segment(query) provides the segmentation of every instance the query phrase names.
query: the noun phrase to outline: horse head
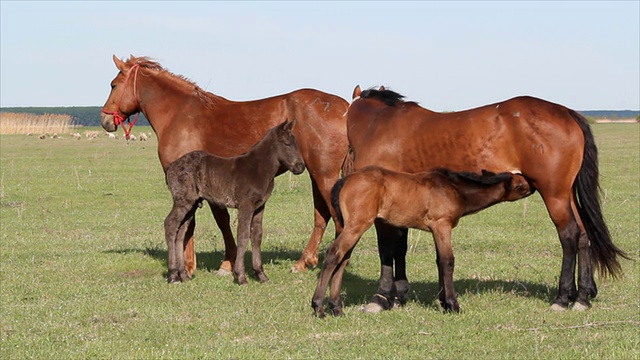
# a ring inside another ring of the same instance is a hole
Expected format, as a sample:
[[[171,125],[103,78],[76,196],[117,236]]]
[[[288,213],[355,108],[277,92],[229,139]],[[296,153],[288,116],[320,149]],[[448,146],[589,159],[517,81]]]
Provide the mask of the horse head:
[[[291,121],[287,120],[275,128],[277,140],[280,145],[283,145],[277,147],[277,154],[280,161],[287,169],[296,175],[301,174],[305,169],[305,164],[296,139],[292,131],[295,121]]]
[[[511,173],[511,177],[506,183],[506,188],[505,201],[514,201],[528,196],[532,194],[535,190],[530,184],[525,177],[518,173]]]
[[[101,124],[104,129],[109,132],[113,132],[117,130],[117,125],[122,125],[124,121],[134,114],[141,111],[136,94],[136,85],[137,75],[140,65],[132,62],[133,55],[129,61],[125,62],[113,55],[113,60],[119,71],[117,75],[111,82],[111,90],[108,98],[101,112]]]

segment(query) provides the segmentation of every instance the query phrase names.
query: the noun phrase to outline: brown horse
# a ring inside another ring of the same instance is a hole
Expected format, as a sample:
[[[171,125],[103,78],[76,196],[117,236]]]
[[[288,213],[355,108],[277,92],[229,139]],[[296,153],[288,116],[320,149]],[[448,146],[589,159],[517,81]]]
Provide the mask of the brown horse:
[[[629,257],[613,244],[601,210],[599,195],[597,150],[591,130],[586,119],[575,111],[544,100],[525,96],[460,112],[440,113],[423,108],[414,102],[406,102],[400,94],[384,89],[362,91],[356,86],[347,115],[347,130],[354,170],[373,164],[401,172],[416,173],[443,167],[456,171],[479,172],[482,168],[494,172],[520,172],[540,194],[558,233],[563,251],[563,257],[557,296],[552,306],[552,310],[566,310],[571,300],[576,311],[590,308],[590,299],[598,294],[593,274],[595,266],[603,276],[608,273],[615,277],[622,272],[617,256]],[[408,286],[406,275],[407,230],[376,221],[376,227],[381,257],[381,276],[379,288],[367,309],[390,309],[396,296],[401,303],[406,301]],[[578,268],[578,288],[575,280],[576,256]]]
[[[166,170],[170,163],[189,152],[199,150],[225,157],[237,156],[245,152],[262,138],[266,132],[286,118],[298,120],[294,132],[311,178],[314,206],[314,228],[308,245],[294,266],[298,271],[317,264],[316,251],[324,233],[328,221],[335,215],[330,203],[330,189],[339,177],[342,164],[348,147],[344,114],[349,104],[342,98],[316,90],[302,89],[286,94],[253,101],[235,102],[205,91],[186,78],[170,73],[159,64],[145,57],[130,57],[125,63],[113,55],[113,59],[119,72],[111,83],[111,92],[102,110],[101,123],[105,131],[114,132],[120,124],[128,135],[124,122],[131,115],[142,111],[158,137],[158,153],[162,167]],[[210,204],[211,210],[224,237],[225,249],[225,258],[220,268],[222,272],[230,272],[237,251],[229,223],[229,214],[226,208]],[[186,232],[185,257],[187,271],[191,276],[196,268],[193,235],[195,224],[193,220]]]
[[[332,202],[339,219],[343,224],[343,230],[328,249],[312,302],[315,313],[320,317],[324,316],[323,301],[328,283],[332,279],[329,303],[333,315],[342,315],[342,305],[340,290],[344,271],[353,250],[363,233],[371,227],[377,218],[388,224],[403,228],[415,228],[431,232],[436,246],[440,288],[439,297],[442,306],[447,310],[458,312],[459,308],[453,284],[454,258],[451,242],[451,232],[461,217],[474,213],[501,201],[514,201],[530,195],[533,191],[525,178],[519,174],[504,173],[496,174],[484,171],[482,175],[464,172],[457,173],[444,169],[415,174],[400,173],[375,166],[368,166],[336,182],[332,192]]]
[[[226,159],[200,151],[190,152],[170,164],[166,171],[166,182],[172,194],[173,202],[172,210],[166,218],[164,224],[169,257],[168,264],[168,280],[171,284],[191,279],[186,270],[183,252],[184,233],[195,216],[195,213],[203,199],[220,207],[238,208],[238,221],[237,230],[238,248],[233,271],[239,284],[247,284],[244,266],[244,255],[250,238],[252,242],[252,261],[254,273],[262,283],[268,281],[262,265],[261,251],[262,231],[262,221],[265,205],[274,187],[274,178],[288,170],[297,175],[303,172],[305,167],[297,142],[292,132],[293,123],[288,121],[268,131],[264,138],[243,155]]]

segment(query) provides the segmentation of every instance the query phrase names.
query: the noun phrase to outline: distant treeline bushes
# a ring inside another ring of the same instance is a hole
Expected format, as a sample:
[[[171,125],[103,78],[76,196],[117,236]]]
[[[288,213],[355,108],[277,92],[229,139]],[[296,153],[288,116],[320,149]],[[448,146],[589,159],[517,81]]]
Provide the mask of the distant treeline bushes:
[[[68,115],[72,117],[74,125],[87,126],[100,126],[100,119],[101,107],[93,106],[86,106],[82,107],[4,107],[0,108],[0,112],[21,113],[26,113],[38,115],[53,114]],[[593,122],[597,119],[609,119],[613,120],[626,119],[634,119],[638,120],[640,116],[640,111],[624,110],[597,110],[593,111],[578,111]],[[142,113],[136,125],[149,125],[148,121]]]

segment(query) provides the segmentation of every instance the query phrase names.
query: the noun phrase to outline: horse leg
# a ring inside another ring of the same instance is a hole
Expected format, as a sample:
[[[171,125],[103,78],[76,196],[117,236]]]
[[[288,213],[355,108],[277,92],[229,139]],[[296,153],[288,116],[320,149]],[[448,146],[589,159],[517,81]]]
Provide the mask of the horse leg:
[[[339,264],[333,275],[331,283],[329,299],[329,307],[331,310],[333,316],[342,316],[343,314],[342,307],[343,309],[343,303],[342,298],[340,294],[345,270],[349,263],[352,252],[355,245],[355,243],[347,252]]]
[[[401,233],[400,229],[384,223],[379,220],[375,222],[378,242],[378,246],[381,265],[381,272],[378,289],[367,305],[363,310],[364,312],[375,313],[392,308],[396,292],[394,284],[393,268],[394,252],[394,242],[399,240]]]
[[[233,272],[237,280],[238,284],[243,285],[249,284],[248,283],[245,272],[244,257],[249,240],[251,237],[251,223],[254,210],[249,206],[244,206],[242,205],[238,207],[238,215],[237,234],[238,242],[236,258],[233,267]]]
[[[251,224],[252,253],[252,261],[253,269],[255,274],[261,282],[266,282],[269,280],[264,271],[263,267],[261,251],[261,244],[263,231],[262,230],[262,222],[264,211],[264,205],[258,209],[254,212]]]
[[[185,221],[180,225],[177,235],[177,240],[174,251],[176,252],[176,257],[179,280],[183,282],[191,280],[191,276],[187,269],[184,255],[184,251],[175,251],[175,249],[183,249],[186,244],[184,243],[188,231],[193,231],[194,226],[191,225],[195,222],[195,212],[191,212],[186,215]]]
[[[190,224],[190,226],[185,233],[186,239],[184,246],[183,256],[185,260],[185,267],[190,277],[195,273],[197,266],[195,250],[195,239],[194,235],[195,223],[195,218]]]
[[[218,275],[225,276],[232,273],[233,269],[233,263],[237,256],[237,248],[230,225],[230,217],[227,208],[218,206],[210,202],[209,205],[217,225],[222,233],[225,246],[225,257],[219,268]]]
[[[325,316],[323,306],[325,294],[330,280],[337,275],[342,276],[344,271],[336,271],[337,267],[341,264],[346,254],[351,252],[351,251],[360,237],[363,231],[359,233],[355,231],[343,231],[333,242],[327,251],[322,270],[319,276],[317,286],[312,299],[312,306],[316,315],[321,318]],[[341,278],[338,282],[334,279],[331,289],[331,293],[335,296],[336,292],[338,295],[340,290],[338,286],[341,285]],[[336,301],[335,297],[332,299],[334,308],[333,313],[336,314],[335,307]]]
[[[591,256],[590,241],[577,209],[575,201],[571,200],[571,208],[574,220],[575,220],[580,230],[580,233],[578,241],[578,296],[574,304],[572,309],[580,311],[588,309],[591,306],[589,298],[595,298],[598,292],[594,277],[594,270]]]
[[[170,283],[179,283],[179,278],[177,275],[177,267],[175,246],[178,229],[181,219],[177,219],[177,215],[173,213],[176,211],[175,206],[165,219],[164,224],[165,232],[165,236],[167,244],[168,254],[168,272],[167,281]]]
[[[565,197],[545,198],[544,193],[541,191],[544,200],[551,218],[555,224],[560,240],[563,252],[562,265],[558,288],[558,292],[551,309],[555,311],[563,311],[567,309],[569,302],[575,300],[578,296],[575,281],[576,257],[580,240],[581,232],[571,210],[570,200],[567,199],[572,195]],[[584,256],[590,263],[590,258],[587,251]],[[580,301],[589,304],[588,299],[580,299]]]
[[[399,238],[392,243],[395,275],[394,276],[394,288],[395,292],[394,301],[394,307],[399,306],[404,306],[408,299],[409,285],[406,273],[406,255],[408,248],[408,229],[397,229],[400,231]]]
[[[453,275],[455,263],[455,258],[452,250],[451,237],[451,226],[448,224],[441,224],[432,229],[437,255],[436,259],[439,277],[439,299],[442,307],[447,311],[459,312],[460,310],[453,284]]]
[[[328,222],[332,215],[327,203],[329,198],[330,188],[325,199],[316,182],[312,178],[312,189],[314,205],[314,228],[309,241],[306,247],[303,251],[300,258],[293,266],[291,271],[294,272],[306,271],[307,266],[313,267],[317,266],[318,262],[317,252]],[[338,230],[339,225],[336,225],[336,232]]]
[[[165,231],[165,235],[168,251],[168,274],[167,281],[170,283],[179,283],[181,280],[179,267],[184,267],[184,260],[183,253],[176,249],[182,249],[183,240],[185,239],[180,237],[184,235],[184,231],[180,230],[185,227],[183,223],[188,213],[188,207],[184,204],[174,204],[170,212],[165,219],[164,223]]]

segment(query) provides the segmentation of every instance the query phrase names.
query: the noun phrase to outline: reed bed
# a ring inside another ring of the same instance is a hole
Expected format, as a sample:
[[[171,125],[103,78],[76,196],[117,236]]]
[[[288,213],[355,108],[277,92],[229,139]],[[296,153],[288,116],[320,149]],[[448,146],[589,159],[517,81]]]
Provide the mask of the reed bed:
[[[2,112],[0,115],[0,134],[64,134],[76,129],[72,116],[64,114],[45,114],[39,115],[35,114]]]

